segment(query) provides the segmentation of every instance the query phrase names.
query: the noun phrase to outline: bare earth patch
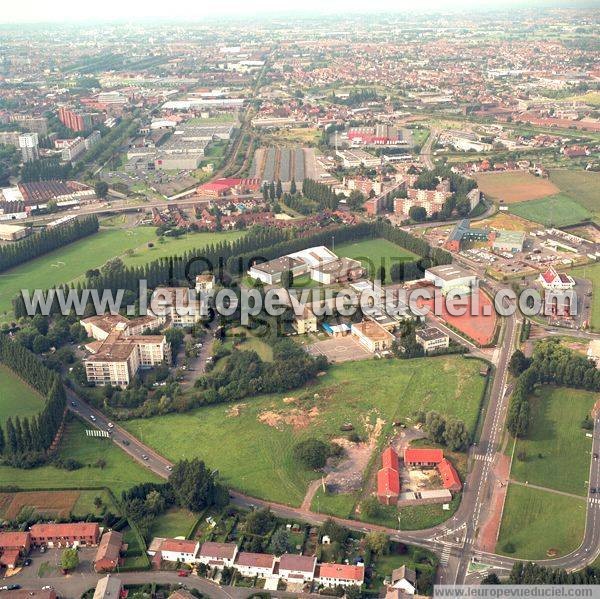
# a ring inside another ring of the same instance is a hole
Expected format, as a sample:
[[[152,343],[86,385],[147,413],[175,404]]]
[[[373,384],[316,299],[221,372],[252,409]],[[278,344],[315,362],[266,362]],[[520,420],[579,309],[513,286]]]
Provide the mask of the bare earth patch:
[[[503,200],[503,202],[508,204],[537,199],[556,194],[560,191],[558,187],[548,179],[537,177],[527,172],[519,171],[495,173],[489,173],[477,174],[476,179],[479,187],[485,195],[495,199]]]
[[[278,430],[284,430],[284,426],[290,426],[296,431],[307,428],[320,414],[318,407],[314,406],[307,410],[299,408],[295,408],[286,412],[275,411],[273,410],[261,412],[258,416],[258,420],[262,423],[277,429]]]
[[[33,492],[20,492],[13,495],[10,503],[4,512],[4,518],[11,520],[16,519],[20,513],[24,508],[33,509],[35,513],[48,516],[61,517],[67,517],[74,507],[80,495],[79,491],[38,491]]]

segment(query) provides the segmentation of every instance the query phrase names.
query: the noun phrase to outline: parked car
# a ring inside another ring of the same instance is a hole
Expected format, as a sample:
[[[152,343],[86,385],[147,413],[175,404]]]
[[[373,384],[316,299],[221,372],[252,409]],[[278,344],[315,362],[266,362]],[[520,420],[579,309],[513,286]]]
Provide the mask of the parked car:
[[[181,577],[185,577],[189,576],[190,572],[189,570],[179,570],[178,572],[178,576]]]

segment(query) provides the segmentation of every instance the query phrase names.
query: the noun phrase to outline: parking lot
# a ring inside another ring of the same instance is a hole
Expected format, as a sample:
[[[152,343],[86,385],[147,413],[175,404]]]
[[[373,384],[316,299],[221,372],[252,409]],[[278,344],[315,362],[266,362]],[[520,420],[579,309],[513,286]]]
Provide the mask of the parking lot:
[[[348,335],[343,337],[336,337],[317,342],[307,347],[307,349],[313,356],[324,355],[331,362],[341,362],[371,358],[372,354],[357,341],[355,337]]]

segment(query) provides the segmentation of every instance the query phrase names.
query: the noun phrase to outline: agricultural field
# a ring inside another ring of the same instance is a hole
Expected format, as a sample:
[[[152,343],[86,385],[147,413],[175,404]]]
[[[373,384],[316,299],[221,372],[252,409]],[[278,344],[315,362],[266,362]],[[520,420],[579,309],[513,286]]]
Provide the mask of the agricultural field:
[[[476,179],[479,187],[484,194],[490,198],[501,201],[505,204],[510,204],[538,199],[559,193],[559,189],[554,183],[547,179],[537,177],[527,172],[519,171],[514,172],[492,173],[482,173],[477,175]]]
[[[553,556],[561,556],[569,553],[578,547],[583,537],[585,526],[586,502],[584,498],[578,499],[511,483],[508,490],[496,552],[515,558],[531,560],[538,560]]]
[[[0,519],[15,520],[21,518],[31,517],[35,515],[48,519],[61,518],[68,518],[71,514],[82,517],[92,514],[99,515],[104,505],[114,513],[116,509],[110,496],[104,489],[92,490],[78,490],[74,489],[61,491],[28,491],[13,493],[0,493]],[[101,504],[97,507],[95,503],[96,498],[100,498]]]
[[[598,396],[591,392],[575,389],[544,387],[530,397],[531,415],[530,430],[526,439],[517,440],[510,478],[515,480],[586,497],[591,455],[592,439],[585,436],[587,431],[581,428],[581,423],[590,412]]]
[[[0,466],[0,487],[10,485],[25,489],[55,489],[59,488],[70,489],[78,489],[88,487],[109,487],[118,498],[121,491],[141,482],[160,482],[159,478],[135,462],[108,439],[85,436],[85,424],[78,420],[72,420],[68,424],[57,455],[58,458],[70,458],[78,461],[83,465],[79,469],[68,471],[49,464],[41,467],[27,470]],[[105,461],[104,467],[97,461],[101,459]]]
[[[258,148],[255,152],[252,164],[250,170],[250,177],[256,177],[262,180],[271,181],[281,180],[283,184],[293,179],[300,185],[306,175],[306,163],[304,150],[300,147],[292,148],[281,146],[272,146],[270,147]]]
[[[591,298],[591,321],[590,325],[593,330],[600,330],[600,264],[591,264],[593,265],[579,267],[571,271],[574,276],[588,279],[592,282],[593,288],[593,294]]]
[[[0,387],[0,425],[4,423],[8,417],[22,416],[33,416],[39,413],[43,407],[44,398],[35,390],[19,378],[12,370],[1,364],[0,365],[0,380],[2,381]]]
[[[561,192],[568,195],[584,208],[591,212],[596,216],[600,216],[600,173],[581,170],[564,170],[552,170],[550,173],[550,180],[560,188]]]
[[[519,203],[515,203],[510,206],[510,212],[528,220],[547,226],[561,227],[579,223],[591,219],[593,214],[569,196],[563,193],[558,194],[543,198]]]
[[[394,420],[412,415],[419,409],[434,410],[463,419],[470,430],[475,430],[485,381],[479,374],[481,362],[456,356],[407,361],[391,360],[369,360],[335,365],[312,386],[285,394],[263,395],[232,404],[208,406],[184,415],[173,414],[160,417],[125,422],[126,428],[172,460],[196,456],[202,457],[210,467],[218,469],[226,484],[254,496],[298,506],[304,497],[308,484],[318,473],[299,468],[292,455],[293,447],[301,440],[311,437],[330,440],[342,437],[340,426],[350,421],[358,433],[374,443],[390,431]]]
[[[356,259],[361,261],[369,276],[375,276],[382,265],[385,268],[387,284],[391,282],[390,273],[392,265],[411,260],[416,258],[415,254],[383,238],[363,240],[355,243],[345,243],[340,245],[336,245],[335,252],[338,256]]]
[[[302,127],[295,127],[297,128],[284,129],[268,134],[268,140],[274,143],[293,143],[303,145],[316,145],[319,143],[321,136],[321,132],[318,128]]]

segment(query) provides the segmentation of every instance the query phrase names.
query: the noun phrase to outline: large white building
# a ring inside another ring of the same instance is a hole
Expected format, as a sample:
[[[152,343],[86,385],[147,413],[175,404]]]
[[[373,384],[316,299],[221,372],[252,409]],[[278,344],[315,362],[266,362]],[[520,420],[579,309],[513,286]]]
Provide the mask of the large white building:
[[[451,292],[458,295],[469,295],[477,286],[477,279],[476,275],[459,266],[451,265],[446,265],[429,268],[425,272],[425,279],[432,282],[436,287],[440,289],[444,296]]]
[[[573,278],[566,273],[558,273],[553,267],[549,267],[545,272],[540,274],[538,280],[543,288],[552,291],[564,291],[573,289],[575,286],[575,282]]]

